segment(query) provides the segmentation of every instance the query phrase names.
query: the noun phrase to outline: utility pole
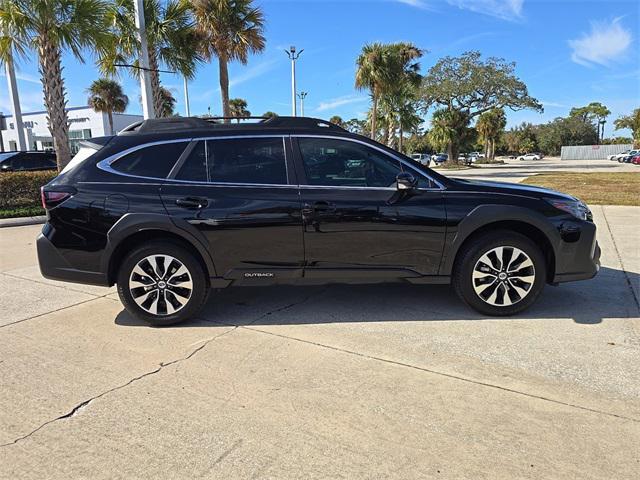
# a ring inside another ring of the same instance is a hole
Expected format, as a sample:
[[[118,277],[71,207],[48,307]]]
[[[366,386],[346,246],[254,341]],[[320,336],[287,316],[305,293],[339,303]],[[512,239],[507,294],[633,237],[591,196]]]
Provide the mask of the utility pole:
[[[188,85],[187,78],[183,76],[184,88],[185,108],[186,112],[186,116],[189,117],[191,116],[190,113],[189,97],[188,92]]]
[[[308,94],[308,92],[301,91],[298,95],[298,96],[300,99],[300,108],[301,116],[305,117],[304,116],[304,101],[306,97]]]
[[[11,101],[13,114],[13,120],[17,135],[17,147],[19,151],[26,151],[27,147],[24,133],[24,128],[19,100],[14,64],[11,54],[5,63],[9,95]]]
[[[143,115],[145,119],[155,118],[154,108],[151,93],[152,92],[149,65],[148,46],[146,34],[146,28],[144,14],[143,0],[134,0],[135,25],[136,25],[138,39],[140,43],[140,56],[139,60],[140,68],[141,95],[142,97]]]
[[[285,50],[288,56],[291,61],[291,84],[292,112],[292,116],[297,116],[296,107],[297,102],[296,99],[296,89],[295,66],[295,62],[299,57],[303,51],[303,49],[296,53],[296,49],[295,46],[291,46],[289,50]]]

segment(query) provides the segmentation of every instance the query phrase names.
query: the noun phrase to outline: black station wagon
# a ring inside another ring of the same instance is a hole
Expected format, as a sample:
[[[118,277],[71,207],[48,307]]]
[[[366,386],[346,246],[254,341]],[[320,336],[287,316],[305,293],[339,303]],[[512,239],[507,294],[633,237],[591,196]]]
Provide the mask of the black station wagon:
[[[122,303],[134,315],[154,325],[172,324],[196,315],[207,300],[210,290],[231,285],[267,285],[272,283],[402,281],[418,284],[452,284],[459,296],[471,307],[486,315],[511,315],[530,307],[546,285],[591,278],[598,272],[600,252],[591,213],[582,201],[555,191],[523,185],[450,179],[387,147],[322,120],[308,118],[276,117],[252,123],[230,123],[194,118],[151,119],[132,125],[115,136],[89,139],[59,176],[41,189],[48,219],[37,242],[40,269],[46,278],[106,286],[116,283]]]

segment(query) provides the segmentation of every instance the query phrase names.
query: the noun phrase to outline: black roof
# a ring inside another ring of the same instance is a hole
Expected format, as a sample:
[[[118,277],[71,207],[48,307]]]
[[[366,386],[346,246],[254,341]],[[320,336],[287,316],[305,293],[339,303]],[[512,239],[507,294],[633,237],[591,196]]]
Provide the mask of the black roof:
[[[274,117],[212,117],[208,118],[192,117],[175,117],[155,119],[150,119],[135,123],[122,130],[120,134],[128,134],[137,133],[141,134],[156,133],[176,133],[195,130],[204,131],[239,130],[249,129],[253,130],[270,129],[296,129],[313,130],[320,129],[347,132],[342,128],[325,120],[314,118],[304,117],[276,116]],[[223,122],[230,119],[229,123]],[[246,120],[258,120],[257,122]]]

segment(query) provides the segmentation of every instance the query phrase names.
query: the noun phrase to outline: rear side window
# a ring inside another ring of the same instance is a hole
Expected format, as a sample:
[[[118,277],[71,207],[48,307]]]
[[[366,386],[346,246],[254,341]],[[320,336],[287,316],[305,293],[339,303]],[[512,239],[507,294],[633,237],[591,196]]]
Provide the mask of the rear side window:
[[[131,175],[144,177],[161,178],[166,178],[172,168],[186,147],[189,142],[178,142],[174,143],[165,143],[146,147],[139,149],[120,158],[110,165],[116,171]]]
[[[241,138],[200,141],[186,160],[175,179],[183,180],[222,183],[277,184],[287,184],[287,175],[283,140],[281,136],[271,138]]]

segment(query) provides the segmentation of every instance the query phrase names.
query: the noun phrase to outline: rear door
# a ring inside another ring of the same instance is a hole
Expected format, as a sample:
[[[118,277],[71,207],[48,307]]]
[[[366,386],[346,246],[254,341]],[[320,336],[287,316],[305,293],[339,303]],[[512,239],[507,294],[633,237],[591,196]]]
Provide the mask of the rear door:
[[[351,276],[358,275],[387,277],[410,276],[414,273],[436,276],[442,255],[446,225],[445,207],[441,188],[425,176],[420,179],[420,174],[385,151],[353,139],[316,136],[301,136],[295,138],[298,147],[296,164],[301,184],[300,189],[303,207],[304,236],[306,264],[305,276]],[[416,194],[397,199],[396,175],[407,169],[421,180]]]
[[[194,140],[189,147],[190,151],[183,155],[161,188],[161,198],[171,217],[187,222],[200,230],[207,240],[218,275],[233,279],[246,279],[275,281],[281,278],[293,278],[301,276],[304,257],[303,249],[301,207],[297,182],[293,169],[289,162],[290,154],[289,139],[279,135],[263,136],[222,137]]]

